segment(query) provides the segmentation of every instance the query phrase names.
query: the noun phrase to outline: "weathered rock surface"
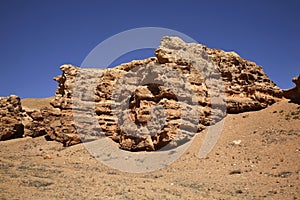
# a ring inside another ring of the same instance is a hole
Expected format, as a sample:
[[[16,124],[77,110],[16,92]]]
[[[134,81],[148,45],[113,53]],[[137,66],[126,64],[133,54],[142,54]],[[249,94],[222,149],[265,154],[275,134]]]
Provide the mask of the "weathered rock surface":
[[[0,140],[4,140],[18,137],[22,137],[24,131],[24,127],[22,123],[22,109],[19,96],[14,95],[12,95],[8,97],[0,97]]]
[[[295,84],[296,86],[293,88],[287,90],[283,90],[283,96],[288,99],[292,99],[290,100],[297,103],[300,103],[300,75],[297,75],[299,76],[292,79],[292,80]]]
[[[50,103],[54,109],[43,109],[42,115],[44,119],[40,122],[46,129],[47,134],[51,140],[55,140],[61,142],[66,146],[74,145],[84,141],[94,139],[93,133],[101,134],[101,130],[97,128],[95,129],[91,125],[91,121],[85,116],[88,114],[88,110],[85,110],[84,105],[85,103],[94,105],[95,101],[95,94],[88,95],[88,92],[91,87],[91,81],[98,79],[99,70],[86,70],[82,69],[80,74],[78,73],[80,69],[71,65],[67,64],[61,66],[62,74],[53,79],[58,82],[58,87],[56,91],[55,97]],[[85,78],[81,82],[78,80],[76,85],[76,89],[80,91],[82,96],[78,97],[74,97],[75,78],[79,79],[81,75]],[[83,110],[77,109],[73,106],[73,102],[77,102]],[[77,122],[74,118],[74,111],[78,114],[76,116]],[[81,130],[79,135],[77,130]],[[93,109],[93,114],[95,111]],[[81,113],[83,113],[81,117]]]
[[[206,111],[203,107],[197,111],[203,115],[194,120],[197,113],[196,110],[190,109],[189,115],[182,115],[187,113],[187,109],[189,108],[188,101],[184,101],[190,93],[186,93],[177,88],[185,88],[184,82],[180,84],[177,79],[172,80],[175,76],[170,75],[173,73],[179,73],[184,69],[175,63],[167,64],[160,64],[156,58],[151,58],[141,61],[134,61],[106,71],[100,79],[96,95],[96,112],[99,117],[100,126],[104,133],[115,141],[119,143],[121,148],[134,151],[145,150],[156,150],[161,148],[172,141],[171,146],[176,146],[186,140],[190,139],[191,135],[204,128],[204,124],[208,124],[211,120],[208,118],[209,112],[209,107]],[[164,84],[163,79],[169,80],[168,84]],[[206,95],[203,92],[199,89],[199,95]],[[165,109],[161,113],[159,109]],[[200,80],[199,81],[199,87],[201,87]],[[113,106],[113,110],[109,109]],[[174,70],[167,70],[169,68]]]
[[[278,100],[282,97],[282,91],[268,77],[264,72],[261,66],[257,66],[254,62],[248,61],[242,58],[234,52],[227,52],[217,49],[210,49],[203,45],[195,44],[186,44],[178,38],[174,37],[165,37],[156,51],[156,55],[160,63],[175,63],[182,66],[186,65],[200,58],[201,58],[201,52],[205,52],[210,57],[204,59],[213,60],[213,66],[198,67],[201,71],[201,75],[204,75],[202,82],[203,84],[207,85],[208,80],[212,77],[216,77],[221,75],[223,82],[218,84],[223,86],[226,94],[227,110],[228,113],[238,113],[248,111],[258,110],[264,108]],[[201,78],[197,76],[196,80],[200,80]],[[190,59],[183,59],[183,57],[187,57]],[[204,92],[208,90],[204,88]],[[190,56],[186,56],[187,53]],[[215,71],[217,70],[220,74]]]
[[[234,52],[226,52],[216,49],[210,49],[203,45],[192,43],[188,44],[176,37],[164,37],[155,52],[156,58],[134,61],[107,70],[91,69],[81,69],[71,65],[64,65],[60,67],[63,73],[53,79],[59,83],[54,100],[50,103],[54,108],[43,108],[39,110],[27,110],[27,115],[23,119],[25,126],[25,135],[34,137],[47,134],[50,139],[60,141],[66,146],[74,145],[83,141],[93,140],[105,136],[110,138],[119,144],[120,148],[132,151],[139,151],[144,150],[151,151],[163,148],[167,145],[171,148],[191,139],[192,135],[219,121],[228,113],[237,113],[262,109],[281,99],[282,91],[270,80],[261,67],[252,62],[243,59]]]
[[[64,65],[60,68],[64,73],[54,79],[59,83],[55,98],[51,104],[60,111],[60,121],[55,124],[61,128],[53,126],[48,134],[51,138],[63,142],[67,145],[75,144],[80,141],[75,129],[86,132],[80,135],[82,139],[99,137],[105,135],[118,143],[122,149],[134,151],[145,150],[157,150],[168,144],[176,146],[190,138],[194,131],[199,131],[225,117],[221,107],[212,108],[211,97],[218,94],[223,86],[226,95],[227,113],[236,113],[257,110],[267,107],[280,99],[283,92],[271,81],[263,71],[261,67],[252,62],[242,59],[235,53],[215,49],[211,49],[199,44],[188,44],[175,37],[164,37],[160,45],[155,52],[156,58],[134,61],[100,72],[95,69],[80,69],[71,65]],[[192,92],[197,98],[197,109],[189,113],[186,117],[188,101],[184,101]],[[95,114],[101,129],[92,126],[93,122],[89,122],[86,113]],[[72,106],[80,122],[76,125],[73,120]],[[165,115],[155,118],[155,114],[161,114],[156,108],[163,108]],[[184,82],[180,84],[180,79],[174,77],[172,73],[181,75]],[[74,87],[80,95],[74,98]],[[73,101],[84,106],[73,107]],[[198,114],[198,120],[190,120]],[[76,75],[79,79],[75,85]],[[166,121],[158,121],[162,118]],[[91,108],[95,108],[91,113]]]
[[[72,104],[71,93],[70,82],[74,82],[75,77],[77,68],[69,65],[63,65],[61,68],[63,74],[54,78],[59,84],[56,93],[55,98],[50,102],[52,106],[43,107],[38,110],[25,109],[26,115],[22,119],[23,123],[25,126],[24,136],[36,137],[40,136],[47,135],[49,139],[55,140],[60,142],[64,144],[64,146],[68,146],[80,143],[81,141],[76,131],[73,118],[72,111]]]
[[[61,142],[66,146],[77,144],[81,142],[79,135],[77,133],[72,113],[72,95],[73,85],[77,74],[78,68],[74,67],[71,65],[64,65],[60,67],[63,73],[53,79],[58,82],[58,87],[55,95],[55,99],[51,101],[51,105],[56,109],[49,110],[45,110],[44,115],[44,119],[43,123],[47,125],[46,131],[49,137],[54,140]]]
[[[257,66],[254,62],[248,61],[242,58],[234,52],[225,52],[221,50],[217,49],[211,49],[207,48],[207,52],[210,56],[220,71],[224,82],[225,90],[227,98],[227,113],[237,113],[249,111],[259,110],[265,108],[270,105],[281,99],[282,95],[282,90],[278,87],[268,77],[264,72],[261,66]]]

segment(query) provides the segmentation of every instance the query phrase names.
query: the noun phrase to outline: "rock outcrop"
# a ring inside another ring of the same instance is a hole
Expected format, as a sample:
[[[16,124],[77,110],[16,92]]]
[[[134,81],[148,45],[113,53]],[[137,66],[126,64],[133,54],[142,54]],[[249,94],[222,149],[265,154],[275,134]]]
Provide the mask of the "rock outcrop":
[[[194,134],[219,121],[228,113],[237,113],[262,109],[281,99],[282,91],[270,80],[261,67],[252,62],[243,59],[234,52],[227,52],[217,49],[211,49],[201,44],[187,43],[176,37],[164,37],[155,52],[156,57],[143,60],[134,61],[109,69],[102,70],[96,69],[83,69],[70,65],[61,65],[62,74],[54,78],[58,85],[54,99],[51,103],[53,108],[43,108],[39,110],[27,110],[27,115],[22,117],[25,125],[25,136],[35,137],[47,134],[50,139],[61,142],[66,146],[103,137],[108,137],[119,144],[120,148],[132,151],[151,151],[163,148],[167,145],[171,148],[180,145],[184,142],[191,139]],[[21,109],[16,97],[6,101],[14,102],[14,106],[10,115],[14,120],[6,122],[3,114],[0,123],[17,124],[12,130],[5,130],[16,135],[21,134],[22,123],[13,109]],[[295,82],[298,86],[292,90],[299,90],[299,77]],[[5,103],[1,104],[2,108],[8,109]],[[3,136],[4,140],[13,135]]]
[[[51,139],[56,140],[62,142],[66,146],[74,145],[81,142],[78,133],[77,135],[75,124],[73,119],[72,110],[72,95],[73,85],[78,69],[70,65],[64,65],[60,67],[63,73],[63,74],[54,78],[54,80],[58,82],[58,87],[55,95],[55,99],[50,102],[52,106],[58,110],[55,113],[53,112],[48,113],[56,119],[50,124],[51,129],[48,133],[48,135]]]
[[[100,79],[96,94],[96,113],[99,117],[99,124],[104,133],[118,143],[122,149],[134,151],[147,150],[157,150],[172,142],[169,146],[176,146],[186,140],[190,139],[192,133],[203,129],[205,124],[209,124],[210,120],[209,116],[210,110],[207,105],[187,113],[188,106],[186,101],[182,101],[189,93],[182,92],[179,88],[185,88],[183,83],[180,84],[177,79],[172,80],[175,76],[170,75],[174,72],[179,73],[188,70],[185,74],[187,79],[191,79],[195,74],[191,73],[192,69],[188,66],[183,67],[174,63],[160,63],[155,57],[141,61],[134,61],[106,71]],[[207,94],[202,90],[201,78],[193,87],[199,89],[195,93],[204,98]],[[196,114],[201,113],[199,118],[194,121]],[[163,80],[164,76],[169,81],[167,85]],[[164,114],[158,111],[159,108],[164,109]],[[164,116],[154,116],[156,115],[166,115]]]
[[[97,130],[90,130],[88,120],[80,125],[82,130],[86,130],[86,135],[99,131],[98,136],[105,135],[119,144],[120,148],[133,151],[148,150],[157,150],[168,144],[177,145],[191,137],[190,132],[203,130],[207,126],[220,120],[223,116],[222,110],[217,107],[212,110],[211,97],[211,90],[218,90],[217,86],[213,88],[214,83],[208,87],[207,83],[214,77],[223,85],[226,96],[227,113],[236,113],[257,110],[267,107],[280,99],[283,92],[271,81],[263,71],[261,67],[252,62],[243,59],[233,52],[226,52],[216,49],[211,49],[199,44],[188,44],[175,37],[164,37],[160,45],[155,52],[156,57],[138,61],[133,61],[99,73],[96,69],[83,70],[71,65],[62,65],[63,74],[55,78],[59,85],[54,100],[51,104],[60,111],[59,121],[54,124],[48,134],[51,138],[63,142],[66,146],[81,142],[76,133],[76,125],[73,120],[72,101],[83,104],[94,104],[96,117],[101,128]],[[168,78],[170,85],[164,85],[162,76],[167,77],[175,71],[183,76],[197,97],[198,107],[196,111],[199,113],[198,121],[187,120],[195,115],[192,111],[189,117],[184,117],[185,108],[179,100],[185,98],[176,88],[186,88],[184,84],[179,85],[177,79]],[[158,120],[152,118],[151,113],[156,106],[165,109],[165,120],[162,127],[156,127],[148,121]],[[79,100],[73,93],[76,76],[81,78],[81,82],[77,84],[76,88],[81,95]],[[87,91],[91,89],[91,81],[96,81],[96,89],[92,95]],[[205,68],[196,69],[195,63],[207,64]],[[174,139],[180,133],[184,133],[178,141]],[[75,112],[82,112],[83,119],[85,110],[81,108]],[[115,95],[125,96],[131,95],[129,99],[119,97]],[[151,70],[151,77],[146,76]],[[114,106],[121,104],[126,107]],[[137,73],[142,79],[136,77]],[[152,131],[157,128],[156,133]]]
[[[43,107],[39,110],[35,109],[33,110],[28,108],[24,109],[25,113],[22,118],[22,121],[25,127],[24,136],[36,137],[46,135],[47,138],[51,140],[55,140],[64,144],[64,146],[68,146],[80,143],[81,141],[79,136],[77,133],[74,122],[72,112],[72,101],[69,90],[73,88],[69,88],[71,84],[69,83],[72,82],[73,83],[76,76],[76,72],[77,68],[72,66],[67,65],[63,65],[61,68],[63,74],[54,78],[54,80],[58,82],[58,88],[56,92],[55,99],[50,102],[52,106]]]
[[[172,37],[164,37],[161,44],[156,51],[156,56],[161,63],[175,63],[179,64],[184,63],[188,63],[198,55],[193,52],[204,51],[210,57],[206,59],[211,59],[221,74],[226,95],[227,109],[227,113],[237,113],[258,110],[264,108],[282,98],[282,90],[273,83],[264,72],[261,66],[257,66],[254,62],[248,61],[242,58],[234,52],[226,52],[222,50],[206,48],[206,46],[193,44],[186,44],[180,39]],[[186,54],[189,54],[190,60],[182,59]],[[200,73],[205,73],[205,69],[204,67]],[[206,75],[208,77],[213,75]]]
[[[287,90],[283,90],[283,96],[288,99],[289,99],[293,102],[300,103],[300,75],[297,75],[299,76],[292,79],[292,80],[295,84],[296,86],[293,88]]]
[[[5,140],[13,138],[22,137],[22,136],[24,132],[24,127],[22,123],[22,109],[19,96],[14,95],[12,95],[8,97],[0,97],[0,140]]]
[[[220,71],[224,82],[226,95],[227,109],[227,113],[236,113],[259,110],[265,108],[270,105],[281,99],[282,95],[282,90],[272,81],[269,78],[264,72],[261,66],[257,66],[254,62],[248,61],[242,58],[234,52],[226,52],[222,50],[216,49],[211,49],[207,48],[207,52],[210,56]]]
[[[93,132],[95,132],[91,126],[89,121],[81,127],[75,123],[73,113],[76,112],[72,102],[77,100],[74,97],[74,92],[75,82],[76,76],[78,79],[80,75],[86,77],[81,84],[77,82],[78,90],[83,91],[83,99],[80,99],[80,103],[83,104],[87,102],[94,104],[94,94],[91,96],[84,96],[85,95],[84,91],[87,91],[90,87],[89,82],[94,79],[98,80],[97,72],[99,72],[98,70],[94,70],[86,71],[86,74],[82,69],[80,74],[78,74],[80,68],[67,64],[60,67],[62,74],[53,78],[58,84],[54,99],[50,103],[53,107],[52,109],[44,108],[39,111],[35,111],[28,114],[32,117],[33,121],[28,128],[32,131],[30,136],[37,136],[42,134],[46,132],[49,139],[58,141],[64,144],[64,146],[69,146],[74,145],[80,143],[84,140],[84,141],[91,140],[87,137]],[[77,129],[83,130],[87,135],[79,135]],[[100,134],[102,132],[99,130],[95,130]],[[82,110],[82,112],[86,112],[86,110]]]

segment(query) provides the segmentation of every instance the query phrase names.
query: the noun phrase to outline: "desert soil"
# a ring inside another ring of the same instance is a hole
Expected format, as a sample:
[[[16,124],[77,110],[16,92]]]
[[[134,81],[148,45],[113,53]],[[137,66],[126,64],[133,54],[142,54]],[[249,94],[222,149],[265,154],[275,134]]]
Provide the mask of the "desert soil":
[[[51,108],[53,107],[50,105],[50,101],[54,99],[54,97],[49,97],[47,98],[27,98],[21,99],[21,102],[22,108],[27,109],[35,109],[39,110],[44,107]]]
[[[216,145],[206,158],[200,159],[196,156],[205,136],[205,130],[197,136],[188,151],[172,164],[163,169],[149,173],[142,173],[138,174],[121,172],[106,166],[91,156],[82,144],[64,148],[59,142],[45,140],[45,137],[31,138],[23,138],[0,142],[0,199],[128,199],[241,199],[300,199],[300,106],[286,101],[282,101],[260,111],[231,115],[227,115],[222,133]],[[30,100],[27,104],[35,105]]]

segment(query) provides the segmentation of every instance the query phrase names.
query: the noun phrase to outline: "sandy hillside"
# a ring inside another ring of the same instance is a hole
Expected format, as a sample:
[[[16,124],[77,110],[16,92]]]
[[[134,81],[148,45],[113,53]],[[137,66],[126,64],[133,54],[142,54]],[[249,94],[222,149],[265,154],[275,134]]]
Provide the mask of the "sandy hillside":
[[[111,169],[99,162],[89,154],[82,144],[64,148],[61,143],[53,141],[46,141],[44,137],[34,138],[23,138],[0,142],[0,170],[1,174],[0,185],[0,199],[147,199],[300,199],[300,106],[286,101],[281,101],[264,110],[227,116],[222,134],[213,150],[206,159],[198,159],[196,155],[204,138],[205,132],[198,135],[191,147],[182,157],[166,168],[150,173],[134,174],[126,173]],[[22,104],[29,107],[38,105],[32,101],[22,100]]]
[[[52,108],[51,104],[50,106],[50,102],[53,98],[54,100],[54,97],[49,97],[47,98],[27,98],[21,99],[21,104],[24,109],[37,110],[39,110],[44,107]]]

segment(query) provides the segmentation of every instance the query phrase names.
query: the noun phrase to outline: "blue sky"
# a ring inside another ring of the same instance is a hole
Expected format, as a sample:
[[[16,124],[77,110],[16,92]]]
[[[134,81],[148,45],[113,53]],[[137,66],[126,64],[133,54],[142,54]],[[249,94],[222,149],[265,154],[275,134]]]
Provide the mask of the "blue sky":
[[[72,0],[40,0],[36,1],[30,0],[0,0],[0,96],[7,96],[11,94],[18,94],[21,98],[30,97],[46,97],[54,95],[57,84],[51,79],[55,76],[61,74],[59,66],[66,63],[70,63],[79,66],[90,51],[101,42],[113,35],[129,29],[141,27],[163,27],[179,31],[210,47],[231,51],[235,51],[244,58],[253,61],[262,66],[271,79],[281,88],[288,88],[293,86],[291,78],[300,73],[300,5],[299,1],[245,1],[231,0],[225,1],[221,0],[207,1],[155,1],[113,1],[90,0],[84,1]],[[133,59],[142,59],[153,55],[152,51],[146,50],[129,54],[120,58],[118,62],[127,61]]]

